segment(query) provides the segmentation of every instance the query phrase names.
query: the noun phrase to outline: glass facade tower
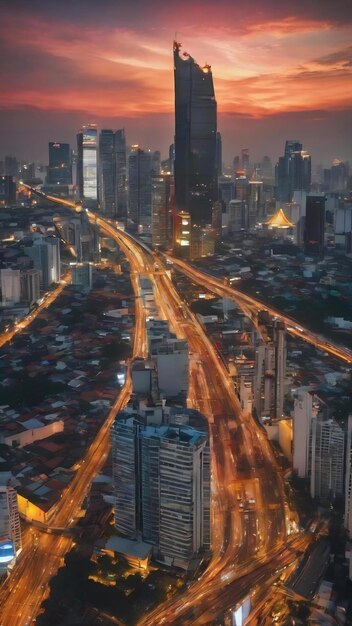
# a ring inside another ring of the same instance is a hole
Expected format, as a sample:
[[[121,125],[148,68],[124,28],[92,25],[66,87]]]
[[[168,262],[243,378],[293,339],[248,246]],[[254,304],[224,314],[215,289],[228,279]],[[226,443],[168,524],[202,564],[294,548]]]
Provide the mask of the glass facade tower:
[[[175,159],[174,164],[175,186],[175,203],[176,211],[185,211],[190,213],[192,225],[204,226],[212,223],[212,205],[217,198],[217,175],[216,152],[217,120],[217,110],[211,69],[208,64],[201,68],[187,52],[180,56],[180,44],[174,41],[174,73],[175,95]]]
[[[82,127],[82,130],[78,133],[77,138],[78,157],[77,162],[77,179],[79,190],[80,199],[88,201],[89,206],[96,206],[98,199],[98,173],[97,150],[97,129],[96,125],[91,124]]]

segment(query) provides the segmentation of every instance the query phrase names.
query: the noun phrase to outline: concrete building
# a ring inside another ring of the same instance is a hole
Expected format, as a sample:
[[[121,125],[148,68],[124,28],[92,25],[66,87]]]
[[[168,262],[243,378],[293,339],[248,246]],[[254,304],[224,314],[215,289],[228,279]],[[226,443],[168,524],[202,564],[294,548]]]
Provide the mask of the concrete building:
[[[1,299],[1,306],[12,306],[12,305],[20,302],[21,296],[21,273],[19,269],[5,268],[7,269],[0,269],[0,277]]]
[[[40,271],[37,269],[28,269],[21,272],[21,290],[22,298],[30,304],[33,304],[39,300],[40,296]]]
[[[72,267],[72,284],[78,286],[79,286],[83,289],[90,290],[92,287],[92,264],[88,262],[83,263],[78,263]]]
[[[56,237],[44,237],[39,234],[34,234],[32,241],[32,246],[25,246],[25,254],[32,259],[34,268],[40,271],[40,285],[43,290],[46,290],[51,284],[59,282],[60,278],[60,240]]]
[[[325,420],[318,417],[312,419],[309,472],[310,474],[310,488],[311,496],[326,499],[334,498],[337,496],[342,496],[344,492],[344,462],[345,436],[344,431],[334,419]]]
[[[281,419],[283,412],[286,365],[286,332],[284,324],[278,320],[273,320],[267,328],[270,333],[266,342],[258,346],[256,350],[255,367],[254,396],[254,405],[259,417],[267,417]]]
[[[186,568],[190,560],[197,555],[200,549],[210,547],[210,460],[206,434],[190,427],[173,425],[149,426],[142,424],[142,419],[137,413],[133,414],[122,412],[117,415],[112,431],[113,469],[113,479],[115,506],[115,524],[118,531],[132,539],[140,539],[152,545],[155,558],[169,565]]]
[[[173,397],[182,396],[186,397],[188,392],[189,368],[189,364],[188,345],[186,341],[170,338],[155,346],[151,351],[151,358],[156,361],[157,368],[159,392],[164,397]]]
[[[318,407],[317,400],[313,394],[306,390],[298,390],[297,395],[294,400],[293,427],[293,469],[300,478],[305,478],[308,474],[309,452],[309,446],[312,416],[316,416]]]
[[[140,530],[140,514],[139,509],[140,505],[139,486],[139,473],[138,436],[141,425],[141,421],[138,414],[129,414],[120,412],[114,422],[111,435],[112,445],[112,457],[114,497],[115,525],[118,531],[127,536],[136,539]]]

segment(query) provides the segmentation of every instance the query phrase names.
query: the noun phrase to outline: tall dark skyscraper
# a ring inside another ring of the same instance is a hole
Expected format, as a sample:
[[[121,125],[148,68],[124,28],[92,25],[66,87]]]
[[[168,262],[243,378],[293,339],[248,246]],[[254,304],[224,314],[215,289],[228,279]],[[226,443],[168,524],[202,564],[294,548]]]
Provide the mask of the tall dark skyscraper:
[[[116,165],[116,175],[117,197],[117,217],[120,219],[127,219],[127,173],[126,150],[126,144],[125,129],[118,129],[115,133],[115,143]]]
[[[285,146],[285,151],[284,156],[279,157],[276,169],[276,190],[277,199],[286,202],[290,202],[293,196],[293,192],[297,190],[310,191],[311,179],[311,158],[309,154],[303,150],[300,142],[293,140],[287,140]]]
[[[50,185],[68,185],[72,184],[72,166],[70,145],[68,143],[54,142],[49,142],[49,164],[47,172],[46,183]]]
[[[305,231],[304,229],[304,243],[305,253],[310,256],[316,256],[320,258],[324,257],[324,245],[325,223],[325,195],[307,195],[306,202]]]
[[[137,146],[132,146],[132,151],[129,157],[128,169],[129,173],[128,177],[129,183],[128,217],[133,223],[134,230],[141,226],[146,227],[150,227],[151,223],[152,183],[152,160],[151,153],[143,151]]]
[[[209,65],[199,66],[191,56],[186,53],[180,56],[180,44],[174,41],[175,121],[175,163],[174,167],[175,183],[175,203],[176,211],[185,211],[190,213],[192,226],[204,226],[212,223],[212,206],[217,197],[216,143],[217,123],[217,110],[211,69]]]

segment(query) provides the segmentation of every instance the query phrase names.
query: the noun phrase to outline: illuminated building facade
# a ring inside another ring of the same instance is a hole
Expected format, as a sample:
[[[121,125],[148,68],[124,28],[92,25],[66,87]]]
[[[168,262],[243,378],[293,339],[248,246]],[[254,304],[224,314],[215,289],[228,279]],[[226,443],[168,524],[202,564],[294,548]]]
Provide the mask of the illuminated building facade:
[[[212,206],[217,197],[217,174],[216,151],[217,123],[217,110],[211,69],[208,64],[201,68],[187,52],[180,56],[180,43],[174,42],[174,49],[175,119],[175,159],[174,163],[175,185],[175,202],[176,212],[185,211],[189,213],[191,217],[192,226],[203,227],[212,223]]]
[[[0,471],[0,536],[2,539],[9,540],[12,542],[16,556],[20,552],[22,547],[20,522],[17,498],[17,493],[12,483],[13,481],[13,477],[9,471]]]
[[[184,258],[189,258],[190,254],[191,238],[191,217],[189,212],[183,211],[179,211],[174,216],[174,230],[173,234],[174,238],[174,251],[179,257]]]
[[[172,175],[164,174],[166,175],[153,176],[152,181],[152,218],[151,225],[152,243],[153,247],[167,247],[170,242],[171,230],[171,216],[174,188]]]
[[[83,127],[77,136],[77,147],[78,151],[77,160],[77,179],[79,190],[79,196],[87,205],[93,208],[97,206],[98,200],[98,152],[97,148],[98,140],[97,125],[91,124]]]

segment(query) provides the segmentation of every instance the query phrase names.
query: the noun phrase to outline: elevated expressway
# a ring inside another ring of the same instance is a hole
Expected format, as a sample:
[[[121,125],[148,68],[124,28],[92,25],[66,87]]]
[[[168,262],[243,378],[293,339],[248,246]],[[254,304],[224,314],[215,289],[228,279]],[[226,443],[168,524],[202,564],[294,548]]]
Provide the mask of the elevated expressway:
[[[178,270],[189,278],[195,283],[222,297],[228,298],[233,301],[242,309],[244,313],[252,318],[261,310],[265,309],[273,316],[281,320],[286,324],[287,332],[293,336],[309,343],[318,349],[328,353],[337,358],[350,365],[352,364],[352,352],[342,346],[337,345],[318,334],[302,326],[299,322],[262,302],[232,287],[223,284],[221,280],[181,260],[169,255],[166,256]]]
[[[209,421],[212,464],[212,558],[206,572],[181,596],[164,604],[145,616],[139,624],[200,624],[211,623],[247,594],[254,585],[270,585],[271,575],[296,559],[297,550],[303,550],[307,542],[305,536],[288,537],[290,514],[285,499],[283,482],[265,434],[248,415],[242,413],[230,379],[224,366],[195,316],[181,300],[162,264],[158,261],[159,269],[155,272],[155,256],[124,232],[117,231],[116,227],[96,214],[88,212],[89,219],[100,227],[101,231],[120,244],[130,262],[132,279],[136,297],[136,328],[132,355],[146,357],[145,317],[138,289],[138,274],[148,274],[153,282],[157,304],[176,334],[187,339],[191,353],[189,404],[203,412]],[[23,552],[12,574],[0,590],[1,626],[26,626],[32,623],[47,592],[47,584],[61,563],[64,555],[72,545],[72,539],[38,532],[34,543],[27,532]],[[127,403],[131,390],[131,382],[128,377],[125,387],[115,401],[107,419],[85,456],[51,521],[53,527],[71,527],[93,479],[103,466],[109,446],[109,431],[116,414]],[[241,509],[241,501],[246,503]]]

